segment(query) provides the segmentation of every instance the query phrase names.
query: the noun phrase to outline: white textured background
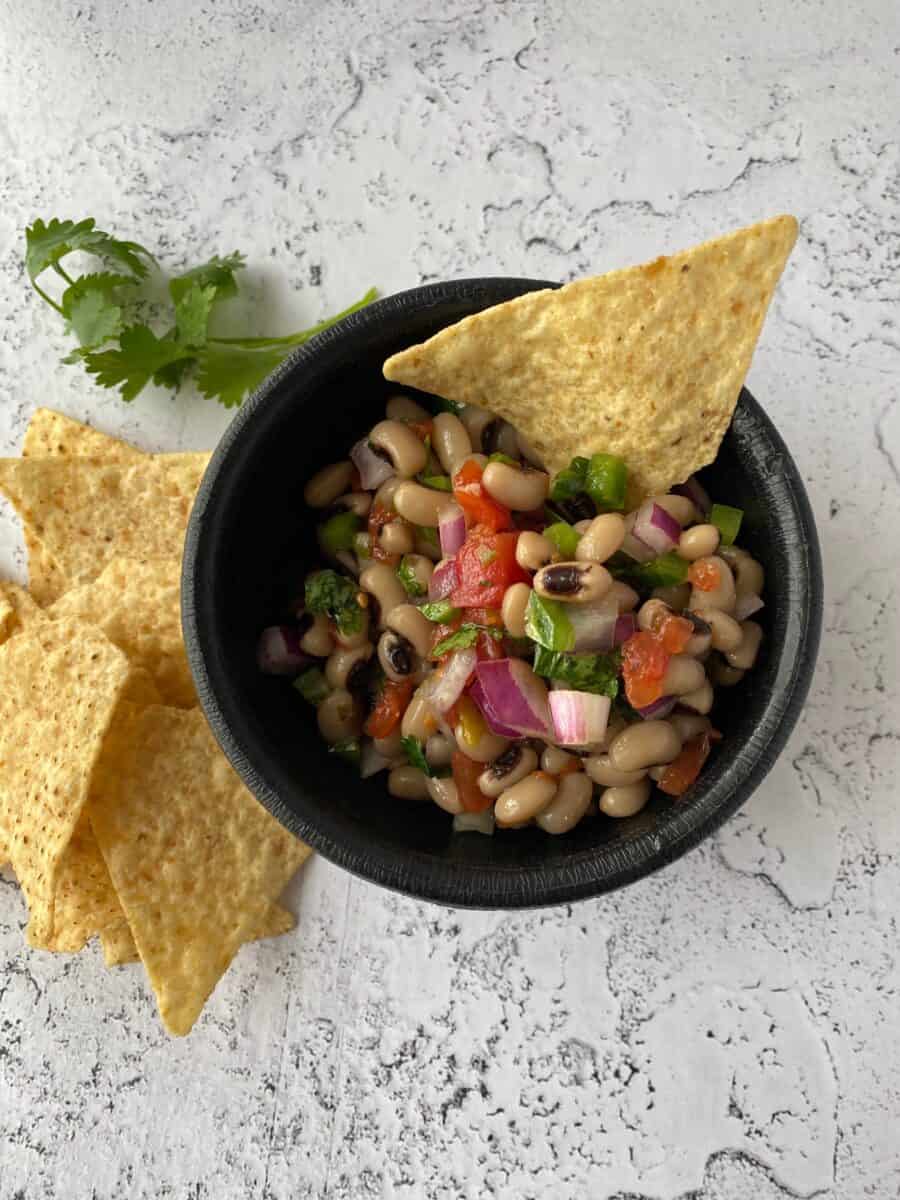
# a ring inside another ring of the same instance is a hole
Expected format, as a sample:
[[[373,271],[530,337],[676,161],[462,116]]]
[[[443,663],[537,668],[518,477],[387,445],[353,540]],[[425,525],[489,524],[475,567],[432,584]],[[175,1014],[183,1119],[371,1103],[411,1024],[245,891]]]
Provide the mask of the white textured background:
[[[296,934],[243,950],[188,1041],[167,1040],[137,967],[107,973],[96,949],[72,959],[25,952],[18,890],[0,883],[0,1197],[7,1198],[483,1198],[575,1200],[765,1200],[816,1195],[843,1200],[900,1194],[900,974],[897,967],[900,854],[897,604],[900,554],[900,12],[896,0],[693,0],[692,4],[449,0],[238,0],[200,5],[166,0],[0,0],[0,446],[15,453],[32,406],[49,403],[152,448],[206,447],[216,439],[228,414],[194,395],[145,394],[128,408],[58,361],[67,346],[55,317],[27,291],[22,269],[22,228],[32,216],[85,216],[158,249],[170,268],[241,247],[254,265],[244,294],[258,303],[258,329],[289,331],[349,302],[374,282],[386,293],[425,280],[491,272],[566,278],[640,260],[780,210],[798,214],[802,231],[749,378],[795,453],[820,523],[827,582],[824,644],[812,697],[790,746],[764,787],[720,835],[660,875],[606,900],[529,914],[473,914],[432,908],[376,891],[317,860],[302,876]],[[0,568],[21,570],[18,530],[3,510]]]

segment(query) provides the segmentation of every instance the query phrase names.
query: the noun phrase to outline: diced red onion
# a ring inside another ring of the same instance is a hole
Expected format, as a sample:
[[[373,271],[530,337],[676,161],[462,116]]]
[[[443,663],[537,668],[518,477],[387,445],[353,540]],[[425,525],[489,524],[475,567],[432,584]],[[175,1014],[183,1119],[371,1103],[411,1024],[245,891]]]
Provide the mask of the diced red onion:
[[[434,671],[423,686],[429,706],[437,716],[441,716],[456,703],[465,688],[477,662],[477,656],[474,648],[459,649],[449,656],[441,667]]]
[[[479,662],[476,668],[476,677],[481,686],[486,704],[499,723],[508,729],[514,730],[519,735],[546,736],[550,726],[547,686],[522,659],[506,658]]]
[[[573,651],[605,651],[611,649],[614,643],[614,633],[618,615],[618,606],[614,597],[606,597],[595,604],[587,605],[570,605],[566,610],[574,632]]]
[[[350,458],[360,473],[361,485],[364,490],[374,490],[395,474],[395,470],[391,462],[374,451],[365,437],[354,445],[350,452]]]
[[[737,597],[736,602],[734,615],[736,620],[743,621],[764,607],[764,602],[757,594],[749,593]]]
[[[621,548],[623,553],[640,563],[649,561],[656,556],[656,552],[635,536],[632,531],[637,513],[630,513],[626,518],[626,533]]]
[[[446,507],[441,513],[439,519],[439,532],[441,551],[444,558],[452,558],[461,547],[466,537],[466,531],[465,516],[460,506],[454,503]]]
[[[601,741],[606,730],[611,704],[609,697],[579,691],[567,690],[557,690],[550,693],[549,702],[552,717],[555,741],[560,745],[581,746]]]
[[[662,719],[667,716],[674,708],[677,702],[677,697],[671,696],[664,696],[650,704],[636,710],[644,720],[658,719]]]
[[[636,515],[632,533],[634,537],[647,546],[657,555],[667,553],[677,544],[681,534],[681,527],[678,521],[662,507],[649,499],[641,506]]]
[[[523,736],[516,730],[503,724],[498,719],[488,703],[484,690],[477,677],[469,687],[468,694],[481,712],[492,732],[503,737],[516,738]]]
[[[636,617],[634,613],[627,613],[619,616],[616,621],[613,637],[613,647],[621,645],[637,632],[638,627]]]
[[[310,657],[301,650],[300,643],[300,635],[297,629],[291,626],[281,625],[266,628],[260,636],[257,647],[257,665],[262,673],[272,675],[295,675],[310,661]]]
[[[390,767],[392,761],[379,753],[371,740],[365,739],[362,744],[360,760],[360,775],[364,780]]]
[[[703,516],[708,516],[712,506],[710,498],[705,490],[695,477],[691,476],[685,483],[675,486],[670,489],[672,493],[684,496],[690,499]]]
[[[440,600],[448,598],[458,586],[459,580],[457,565],[455,558],[448,558],[438,563],[433,572],[429,582],[428,593],[429,600]]]

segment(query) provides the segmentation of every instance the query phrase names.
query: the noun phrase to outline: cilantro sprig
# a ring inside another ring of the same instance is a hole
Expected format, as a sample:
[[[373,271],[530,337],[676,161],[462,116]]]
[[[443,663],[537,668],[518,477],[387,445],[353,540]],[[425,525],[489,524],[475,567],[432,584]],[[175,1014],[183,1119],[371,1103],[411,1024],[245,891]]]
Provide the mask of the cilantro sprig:
[[[97,228],[93,217],[77,221],[54,218],[47,222],[38,218],[26,230],[25,267],[36,293],[64,319],[79,345],[63,361],[82,364],[101,387],[118,389],[123,400],[132,401],[149,382],[177,390],[191,370],[201,394],[234,408],[299,345],[376,298],[375,288],[343,311],[299,332],[279,337],[219,337],[210,328],[218,304],[238,294],[236,273],[246,265],[240,252],[214,257],[167,280],[171,311],[153,328],[142,318],[148,306],[145,286],[151,267],[158,266],[152,253],[137,242],[124,240]],[[75,251],[90,255],[111,268],[74,275],[62,261]],[[65,286],[56,300],[47,289],[46,272],[52,272]]]

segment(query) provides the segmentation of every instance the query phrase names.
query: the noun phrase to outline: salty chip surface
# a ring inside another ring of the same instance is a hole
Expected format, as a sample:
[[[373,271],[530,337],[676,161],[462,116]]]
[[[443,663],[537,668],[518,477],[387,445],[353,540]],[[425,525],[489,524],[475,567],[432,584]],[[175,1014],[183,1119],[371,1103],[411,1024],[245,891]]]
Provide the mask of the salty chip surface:
[[[662,493],[713,460],[732,416],[771,298],[797,236],[797,222],[792,216],[780,216],[652,262],[522,296],[466,318],[422,343],[392,356],[384,363],[385,378],[458,402],[479,405],[510,421],[537,450],[550,472],[562,469],[573,457],[601,451],[623,457],[629,470],[629,507],[650,494]]]

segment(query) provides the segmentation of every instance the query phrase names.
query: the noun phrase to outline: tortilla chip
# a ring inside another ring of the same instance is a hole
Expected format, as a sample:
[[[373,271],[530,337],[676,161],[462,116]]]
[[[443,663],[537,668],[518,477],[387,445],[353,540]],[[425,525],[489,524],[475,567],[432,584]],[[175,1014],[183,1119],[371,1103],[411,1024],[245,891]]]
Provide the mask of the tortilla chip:
[[[24,440],[22,452],[23,457],[95,457],[118,461],[126,461],[144,458],[142,452],[125,442],[97,431],[81,422],[49,409],[39,408],[32,415]],[[29,585],[33,598],[41,605],[47,605],[68,588],[69,584],[60,565],[43,545],[38,537],[26,526],[24,532],[29,568]]]
[[[35,604],[28,592],[18,585],[9,581],[0,581],[0,645],[16,633],[33,628],[38,624],[46,621],[46,617],[39,605]]]
[[[180,561],[176,559],[136,559],[116,558],[111,561],[94,581],[69,591],[50,607],[48,614],[52,619],[71,618],[97,625],[113,643],[125,652],[133,663],[146,669],[154,679],[163,703],[176,707],[195,707],[197,699],[182,638],[180,615]]]
[[[73,418],[47,408],[38,408],[32,415],[23,443],[22,456],[28,458],[57,457],[92,457],[123,461],[146,457],[141,451],[122,440],[100,432]]]
[[[140,957],[127,920],[123,917],[121,922],[101,932],[100,937],[104,955],[105,964],[110,967],[139,961]],[[278,904],[274,904],[268,909],[261,928],[252,932],[248,940],[253,941],[282,935],[294,929],[296,925],[296,919],[293,914]]]
[[[772,295],[797,236],[797,222],[792,216],[781,216],[650,263],[571,283],[561,288],[530,293],[467,318],[385,361],[384,377],[457,402],[480,405],[513,423],[555,473],[574,457],[602,451],[623,457],[629,469],[629,508],[647,495],[663,493],[714,459],[733,413]]]
[[[126,657],[98,631],[70,622],[58,622],[20,633],[0,646],[0,820],[12,865],[26,898],[30,914],[29,933],[36,940],[47,941],[53,936],[56,888],[60,862],[81,815],[89,791],[91,774],[120,699],[131,679],[131,669]]]
[[[27,935],[33,948],[72,953],[81,950],[89,938],[124,919],[123,913],[86,814],[82,812],[71,839],[61,857],[56,881],[53,934],[39,939],[32,931]]]
[[[164,1025],[175,1035],[186,1035],[241,943],[260,927],[267,911],[310,850],[272,818],[244,787],[219,750],[201,712],[151,706],[139,715],[116,763],[97,773],[91,800],[91,822],[155,994]]]
[[[189,511],[210,455],[201,453],[143,456],[134,462],[117,462],[86,458],[0,459],[0,490],[7,495],[25,522],[73,587],[93,580],[113,557],[180,558]]]

